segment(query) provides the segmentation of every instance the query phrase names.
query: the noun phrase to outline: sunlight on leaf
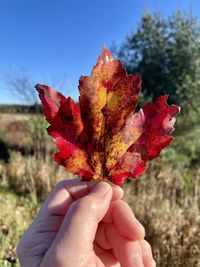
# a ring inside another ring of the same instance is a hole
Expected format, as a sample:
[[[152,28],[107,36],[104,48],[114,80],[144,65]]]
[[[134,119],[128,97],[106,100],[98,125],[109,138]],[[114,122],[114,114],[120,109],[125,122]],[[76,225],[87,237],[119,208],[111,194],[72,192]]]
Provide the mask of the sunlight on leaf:
[[[97,180],[108,179],[117,184],[121,185],[127,177],[135,178],[143,173],[147,169],[149,161],[159,156],[161,150],[170,144],[173,139],[171,135],[174,129],[175,117],[179,112],[180,108],[174,105],[169,106],[166,102],[168,97],[167,95],[158,97],[154,103],[150,103],[144,106],[139,112],[134,114],[135,108],[138,102],[138,95],[141,89],[141,78],[139,74],[132,75],[128,75],[121,61],[114,59],[110,51],[104,48],[102,52],[98,58],[90,76],[80,76],[79,86],[80,98],[79,96],[80,108],[70,97],[66,98],[60,93],[49,87],[44,85],[37,84],[36,87],[43,106],[43,112],[50,125],[47,130],[49,135],[53,137],[59,151],[54,156],[54,160],[59,164],[65,167],[66,170],[79,175],[85,180]]]

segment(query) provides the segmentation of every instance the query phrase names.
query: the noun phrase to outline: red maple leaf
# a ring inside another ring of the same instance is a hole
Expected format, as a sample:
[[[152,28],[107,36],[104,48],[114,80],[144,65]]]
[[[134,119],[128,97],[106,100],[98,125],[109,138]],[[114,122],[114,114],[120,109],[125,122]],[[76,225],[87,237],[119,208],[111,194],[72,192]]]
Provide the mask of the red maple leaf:
[[[170,135],[174,129],[175,115],[179,113],[180,108],[174,105],[169,106],[166,102],[168,95],[158,97],[154,103],[150,103],[144,106],[139,112],[134,114],[134,110],[138,102],[138,97],[141,87],[141,77],[138,75],[128,75],[121,61],[114,59],[110,51],[104,48],[95,65],[90,76],[80,76],[79,86],[80,98],[79,96],[80,108],[70,97],[66,98],[60,93],[49,87],[44,85],[37,84],[36,87],[43,106],[43,112],[50,125],[47,130],[49,135],[53,137],[59,151],[54,156],[54,160],[59,164],[65,167],[66,170],[79,175],[85,180],[98,179],[108,179],[117,184],[121,185],[127,177],[135,178],[143,173],[147,168],[149,161],[159,156],[162,149],[170,144],[174,137]]]

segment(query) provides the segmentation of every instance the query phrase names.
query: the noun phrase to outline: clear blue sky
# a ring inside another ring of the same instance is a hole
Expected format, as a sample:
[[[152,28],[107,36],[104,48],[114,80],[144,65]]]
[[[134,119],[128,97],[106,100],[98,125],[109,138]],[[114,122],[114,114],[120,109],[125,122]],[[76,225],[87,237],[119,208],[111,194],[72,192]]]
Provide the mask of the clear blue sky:
[[[188,10],[191,3],[195,15],[200,17],[200,0],[170,0],[166,1],[154,0],[58,0],[0,0],[0,103],[8,103],[17,102],[16,98],[10,94],[5,79],[5,74],[11,69],[24,69],[31,74],[33,81],[48,84],[51,78],[66,75],[66,84],[64,90],[65,93],[77,99],[78,95],[77,84],[80,75],[89,75],[92,67],[95,63],[97,57],[101,50],[103,45],[109,48],[114,41],[118,46],[123,41],[126,35],[135,29],[145,8],[151,11],[159,9],[164,16],[169,15],[178,8]]]

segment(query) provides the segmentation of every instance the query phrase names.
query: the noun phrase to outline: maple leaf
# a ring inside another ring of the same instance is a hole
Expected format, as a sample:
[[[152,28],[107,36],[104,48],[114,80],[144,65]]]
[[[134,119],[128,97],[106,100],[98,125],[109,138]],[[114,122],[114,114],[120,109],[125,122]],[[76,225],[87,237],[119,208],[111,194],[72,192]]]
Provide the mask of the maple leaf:
[[[66,170],[79,175],[85,180],[97,180],[108,179],[117,184],[121,185],[127,177],[135,178],[143,173],[147,169],[149,161],[159,156],[162,149],[170,144],[174,138],[171,135],[174,129],[175,117],[179,112],[180,108],[174,105],[169,106],[166,102],[168,95],[161,96],[153,103],[146,104],[139,112],[134,114],[135,108],[138,102],[138,95],[141,89],[141,79],[140,75],[128,75],[121,61],[114,59],[110,51],[104,48],[98,59],[89,77],[85,76],[80,76],[79,86],[80,98],[79,96],[80,107],[69,97],[67,98],[60,93],[45,85],[37,84],[36,87],[43,106],[43,112],[50,125],[47,130],[49,135],[53,137],[59,151],[54,156],[54,160],[59,164],[65,167]]]

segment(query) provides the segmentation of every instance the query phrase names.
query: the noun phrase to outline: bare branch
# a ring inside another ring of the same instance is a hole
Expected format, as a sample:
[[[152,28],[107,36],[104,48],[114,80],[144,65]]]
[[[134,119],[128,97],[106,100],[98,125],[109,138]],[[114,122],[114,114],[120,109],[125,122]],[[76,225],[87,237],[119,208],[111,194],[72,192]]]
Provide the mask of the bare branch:
[[[27,72],[20,70],[11,70],[6,74],[6,78],[8,86],[12,94],[13,94],[20,100],[25,104],[33,104],[38,102],[38,100],[36,92],[34,88],[34,84],[36,84],[31,80],[30,76]]]

